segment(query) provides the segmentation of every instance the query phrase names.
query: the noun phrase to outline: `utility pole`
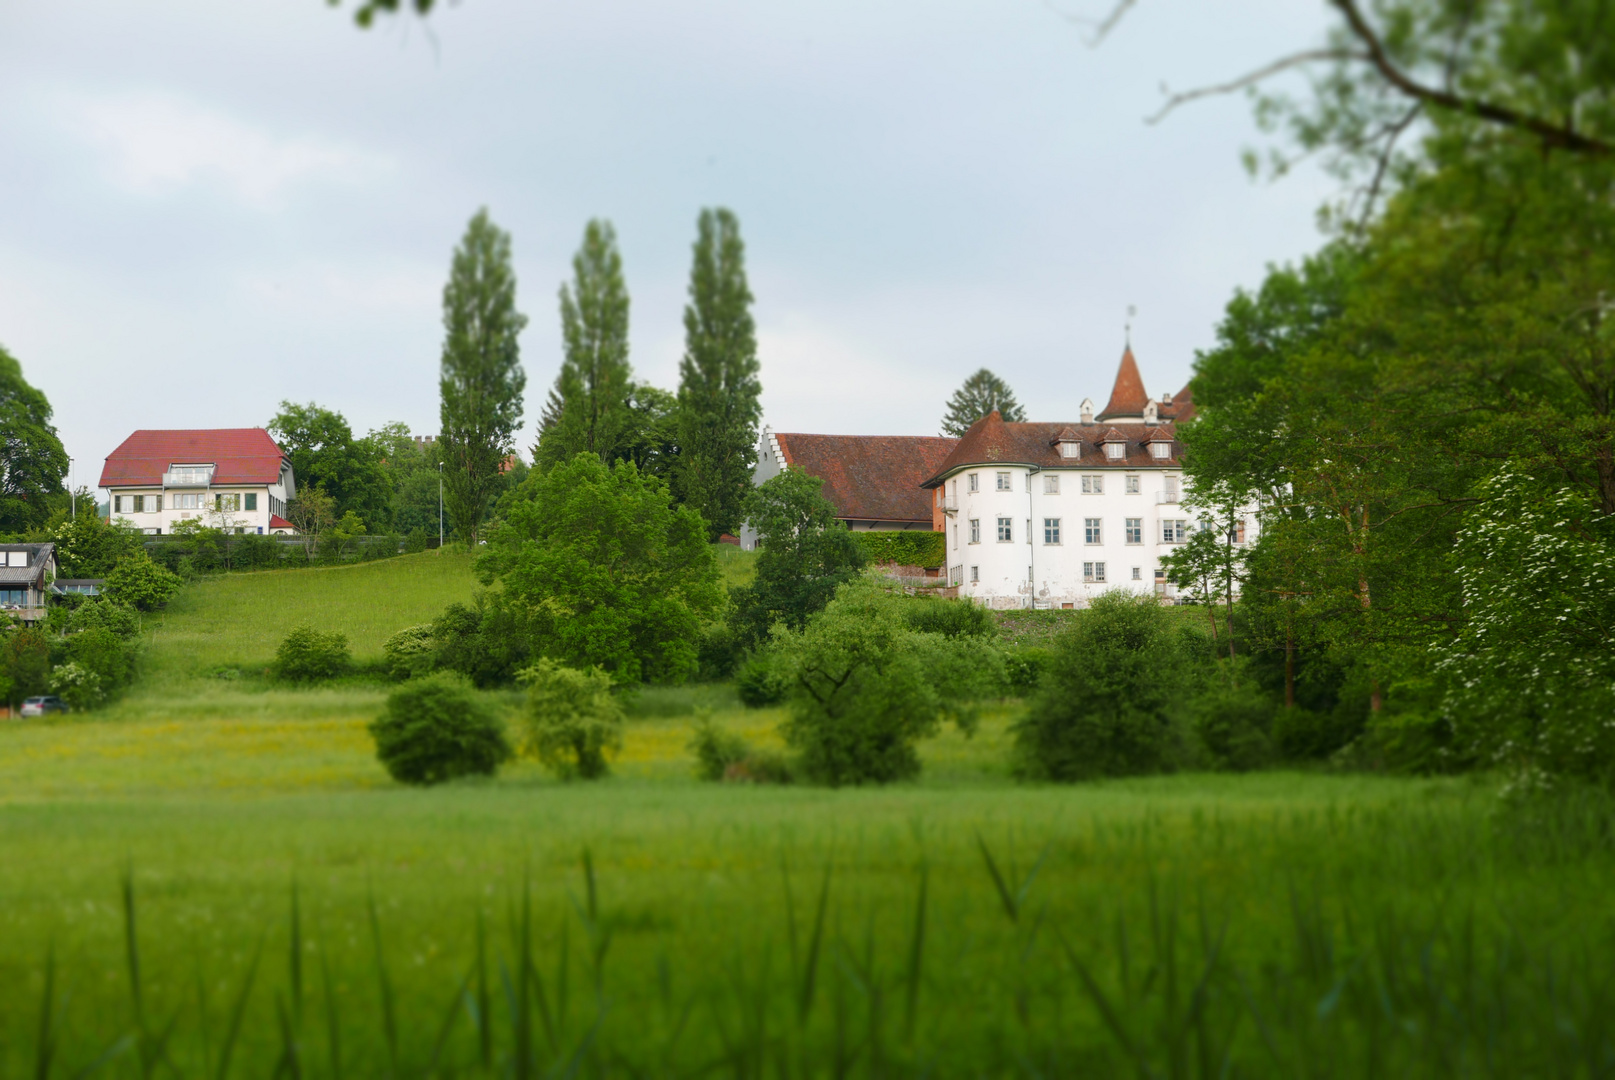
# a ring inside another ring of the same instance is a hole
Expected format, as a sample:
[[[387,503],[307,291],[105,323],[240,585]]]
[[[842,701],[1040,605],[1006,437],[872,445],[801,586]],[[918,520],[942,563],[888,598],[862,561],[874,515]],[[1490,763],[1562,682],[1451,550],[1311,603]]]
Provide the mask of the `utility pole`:
[[[440,483],[440,501],[439,514],[440,538],[439,551],[441,552],[444,540],[443,529],[443,463],[440,459],[439,465]]]
[[[70,474],[69,478],[70,496],[71,518],[76,522],[76,490],[74,486],[75,477],[74,474],[74,465],[75,459],[69,456],[70,468]]]

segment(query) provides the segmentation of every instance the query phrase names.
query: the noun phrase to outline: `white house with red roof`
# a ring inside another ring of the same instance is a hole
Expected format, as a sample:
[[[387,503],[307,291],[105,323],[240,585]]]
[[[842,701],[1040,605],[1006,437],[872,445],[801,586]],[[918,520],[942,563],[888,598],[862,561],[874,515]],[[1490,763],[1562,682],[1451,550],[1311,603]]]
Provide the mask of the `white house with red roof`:
[[[1095,416],[1091,399],[1083,402],[1078,423],[1008,423],[995,411],[974,424],[924,485],[944,519],[950,583],[964,596],[996,608],[1081,607],[1098,594],[1114,588],[1172,596],[1161,561],[1201,525],[1183,506],[1185,483],[1175,425],[1192,417],[1195,408],[1188,390],[1154,399],[1147,392],[1130,348],[1124,352],[1109,403]],[[1243,545],[1255,539],[1255,511],[1231,532],[1229,542]]]
[[[264,428],[185,430],[137,430],[106,458],[99,486],[110,491],[112,519],[153,535],[170,533],[179,522],[200,519],[206,525],[237,533],[290,534],[296,532],[285,516],[287,502],[296,497],[295,481],[290,460]]]

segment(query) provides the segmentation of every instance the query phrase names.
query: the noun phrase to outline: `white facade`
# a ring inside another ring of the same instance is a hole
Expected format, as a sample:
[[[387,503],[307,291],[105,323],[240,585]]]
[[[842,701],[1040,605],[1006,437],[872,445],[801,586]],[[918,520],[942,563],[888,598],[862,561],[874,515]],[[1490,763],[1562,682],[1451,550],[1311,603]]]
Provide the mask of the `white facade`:
[[[286,533],[288,529],[272,527],[271,517],[285,517],[287,501],[295,496],[295,486],[290,465],[284,465],[276,484],[214,484],[214,464],[202,462],[191,465],[175,465],[163,474],[161,484],[111,488],[111,521],[128,525],[148,534],[169,534],[179,522],[201,519],[205,525],[237,533]]]
[[[947,476],[935,493],[944,512],[950,585],[958,585],[960,594],[996,608],[1039,607],[1083,607],[1095,596],[1114,588],[1172,596],[1175,591],[1164,581],[1161,559],[1182,544],[1197,525],[1196,515],[1183,506],[1184,478],[1178,466],[1151,469],[1107,466],[1099,460],[1059,468],[993,463],[964,466]]]

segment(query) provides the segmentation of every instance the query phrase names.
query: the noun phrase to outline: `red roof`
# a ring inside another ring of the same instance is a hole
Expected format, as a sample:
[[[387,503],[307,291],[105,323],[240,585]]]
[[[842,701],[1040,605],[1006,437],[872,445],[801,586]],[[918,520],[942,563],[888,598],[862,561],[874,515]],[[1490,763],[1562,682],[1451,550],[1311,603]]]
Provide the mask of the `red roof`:
[[[138,430],[126,439],[106,460],[99,486],[104,488],[161,485],[163,473],[176,464],[211,464],[215,465],[214,484],[273,484],[279,482],[284,454],[267,431],[261,428],[239,429],[169,430]]]
[[[291,529],[295,530],[295,526],[280,515],[272,514],[270,518],[269,526],[272,530],[278,528],[285,529]]]
[[[1153,458],[1146,446],[1153,432],[1168,433],[1152,424],[1124,423],[1111,425],[1050,423],[1005,423],[996,410],[970,427],[939,467],[922,484],[933,489],[955,470],[973,465],[1022,464],[1043,468],[1080,469],[1122,468],[1131,469],[1177,467],[1182,453],[1179,444],[1174,441],[1170,458]],[[1068,432],[1080,433],[1080,455],[1075,461],[1060,455],[1056,439]],[[1107,458],[1100,445],[1112,437],[1126,445],[1122,459]]]
[[[1114,417],[1129,417],[1142,416],[1143,410],[1149,399],[1140,373],[1129,345],[1124,352],[1109,401],[1097,419],[1104,420]]]
[[[921,436],[852,436],[775,433],[785,462],[825,481],[821,492],[838,508],[838,517],[848,520],[923,522],[928,529],[932,519],[931,497],[921,487],[924,480],[939,468],[960,440],[949,437]]]

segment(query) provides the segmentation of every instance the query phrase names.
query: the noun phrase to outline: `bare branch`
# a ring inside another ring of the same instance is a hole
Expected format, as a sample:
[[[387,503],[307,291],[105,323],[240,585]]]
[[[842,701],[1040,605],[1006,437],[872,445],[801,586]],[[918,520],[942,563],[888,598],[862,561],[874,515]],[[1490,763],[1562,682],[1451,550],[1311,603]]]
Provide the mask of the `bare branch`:
[[[1615,145],[1600,139],[1588,137],[1566,126],[1554,124],[1481,99],[1466,99],[1448,91],[1431,88],[1414,80],[1395,65],[1354,0],[1329,0],[1341,12],[1353,34],[1361,41],[1367,50],[1365,58],[1386,81],[1406,96],[1419,101],[1474,115],[1503,126],[1525,130],[1537,136],[1546,146],[1594,155],[1615,154]]]
[[[1423,110],[1423,102],[1416,102],[1401,119],[1381,132],[1386,138],[1377,160],[1374,174],[1365,194],[1362,211],[1359,217],[1359,225],[1366,225],[1381,190],[1382,184],[1394,154],[1394,149],[1401,136]]]
[[[1097,47],[1119,23],[1129,9],[1136,5],[1137,0],[1117,0],[1109,14],[1102,19],[1095,19],[1084,16],[1069,14],[1056,8],[1051,0],[1044,0],[1046,7],[1063,19],[1077,25],[1094,28],[1085,41],[1091,47]]]
[[[1367,54],[1334,48],[1310,50],[1290,55],[1229,82],[1172,94],[1160,110],[1146,119],[1149,124],[1156,124],[1180,105],[1206,97],[1231,93],[1246,88],[1293,67],[1324,60],[1356,59],[1369,60]]]

